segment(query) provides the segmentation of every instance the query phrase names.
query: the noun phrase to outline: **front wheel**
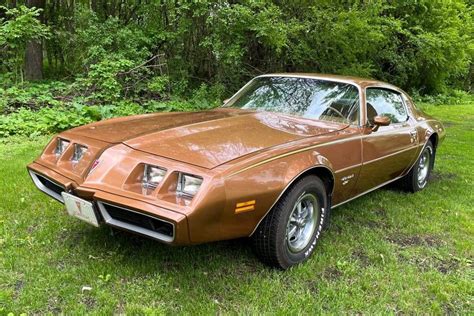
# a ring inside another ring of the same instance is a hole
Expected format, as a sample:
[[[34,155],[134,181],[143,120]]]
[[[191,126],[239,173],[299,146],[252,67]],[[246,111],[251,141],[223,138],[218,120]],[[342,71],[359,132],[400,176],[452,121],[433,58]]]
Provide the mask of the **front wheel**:
[[[406,190],[412,192],[416,192],[421,190],[425,188],[427,184],[431,174],[434,165],[435,151],[431,141],[428,141],[422,151],[418,159],[408,174],[404,176],[401,180],[402,187]]]
[[[294,184],[290,188],[280,199],[274,207],[261,223],[252,237],[255,251],[257,255],[264,263],[277,268],[286,269],[304,261],[313,253],[317,242],[320,236],[323,225],[327,216],[328,200],[324,184],[317,176],[308,176],[299,180]]]

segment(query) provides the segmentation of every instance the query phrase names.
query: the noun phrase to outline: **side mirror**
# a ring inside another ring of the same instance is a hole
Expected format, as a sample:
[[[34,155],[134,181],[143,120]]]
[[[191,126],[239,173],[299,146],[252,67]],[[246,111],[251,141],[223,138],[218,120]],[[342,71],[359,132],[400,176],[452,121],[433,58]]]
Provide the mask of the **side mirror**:
[[[372,129],[372,131],[377,131],[380,126],[387,126],[389,125],[391,121],[389,117],[385,116],[375,116],[373,122],[374,122],[374,126]]]

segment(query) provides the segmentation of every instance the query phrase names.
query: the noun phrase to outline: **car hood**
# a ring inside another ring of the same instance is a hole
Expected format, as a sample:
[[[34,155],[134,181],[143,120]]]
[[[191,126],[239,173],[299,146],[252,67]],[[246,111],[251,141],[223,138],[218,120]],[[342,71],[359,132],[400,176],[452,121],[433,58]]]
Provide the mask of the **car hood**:
[[[348,125],[335,123],[311,120],[267,112],[257,112],[223,108],[209,111],[185,113],[164,113],[144,115],[103,121],[71,130],[75,134],[111,143],[123,143],[137,150],[202,167],[211,169],[234,159],[286,143],[309,137],[334,132],[344,128]]]

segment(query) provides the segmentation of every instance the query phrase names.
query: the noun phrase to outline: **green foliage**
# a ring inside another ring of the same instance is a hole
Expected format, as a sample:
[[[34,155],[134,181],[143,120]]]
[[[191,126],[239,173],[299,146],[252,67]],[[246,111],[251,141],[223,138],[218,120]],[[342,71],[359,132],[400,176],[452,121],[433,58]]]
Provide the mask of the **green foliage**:
[[[54,82],[26,83],[15,85],[5,88],[0,88],[0,112],[8,113],[22,107],[25,107],[35,109],[45,106],[55,106],[63,104],[58,95],[65,92],[67,86],[64,82]]]
[[[47,58],[46,69],[53,80],[65,75],[80,82],[78,88],[80,92],[101,103],[118,100],[123,97],[168,98],[169,92],[190,97],[190,92],[204,83],[208,85],[222,84],[229,95],[255,74],[284,71],[324,72],[372,77],[392,82],[409,91],[414,90],[422,94],[444,93],[449,88],[468,89],[472,86],[474,46],[473,5],[467,0],[438,1],[424,0],[392,1],[287,1],[279,2],[246,0],[237,2],[223,1],[147,2],[137,5],[132,1],[120,2],[113,0],[98,6],[96,2],[85,0],[70,5],[63,1],[47,2],[44,12],[47,28],[37,21],[39,11],[22,7],[7,10],[0,33],[0,43],[11,43],[10,52],[15,58],[17,67],[24,55],[20,48],[29,38],[43,39]],[[155,78],[168,78],[158,82]],[[51,36],[46,39],[49,27]]]
[[[89,97],[98,101],[115,101],[122,97],[122,93],[123,89],[122,82],[120,82],[120,75],[126,72],[133,64],[129,59],[120,59],[116,60],[110,59],[105,59],[95,64],[91,65],[90,70],[85,78],[81,80],[78,80],[78,86],[88,91],[92,91]]]
[[[80,1],[71,6],[62,1],[47,3],[44,12],[48,27],[38,21],[39,11],[21,6],[15,9],[7,9],[0,30],[0,45],[8,45],[9,57],[15,61],[4,70],[15,73],[21,63],[25,42],[32,39],[42,40],[46,43],[47,73],[57,78],[59,74],[79,78],[78,89],[97,102],[115,101],[122,97],[168,97],[169,87],[176,93],[189,96],[191,90],[202,85],[223,84],[229,94],[254,74],[282,71],[326,72],[380,78],[421,93],[441,93],[451,86],[463,89],[471,87],[474,41],[473,6],[466,0],[439,1],[413,0],[398,2],[376,1],[311,1],[295,2],[241,1],[207,1],[146,3],[136,6],[131,2],[109,2],[99,7],[94,1]],[[157,77],[169,78],[166,87],[156,81]],[[155,59],[161,53],[164,60]],[[158,65],[167,64],[164,69]]]
[[[50,29],[38,20],[41,9],[29,8],[22,5],[17,8],[8,8],[0,5],[0,11],[5,11],[6,20],[0,17],[0,58],[2,62],[0,65],[0,71],[4,71],[7,75],[3,75],[3,80],[10,79],[17,81],[22,78],[22,67],[24,53],[27,42],[33,40],[40,41],[46,39],[50,36]]]
[[[449,92],[444,94],[430,95],[420,95],[416,93],[411,96],[417,103],[423,103],[437,105],[450,105],[469,104],[474,106],[474,95],[462,90],[450,90]]]
[[[15,135],[35,136],[43,134],[48,134],[61,131],[70,128],[92,122],[100,118],[100,115],[97,107],[81,106],[70,108],[55,107],[53,108],[41,108],[38,112],[23,108],[16,112],[12,113],[7,116],[0,116],[0,137],[5,137]]]
[[[166,93],[166,91],[169,85],[169,77],[167,76],[155,76],[150,79],[147,85],[147,88],[150,92],[158,94]]]
[[[97,6],[97,2],[86,0],[69,4],[63,1],[47,2],[43,12],[20,5],[16,8],[0,7],[0,111],[12,117],[1,116],[0,135],[49,133],[99,119],[155,111],[183,111],[208,109],[220,104],[250,78],[261,73],[293,71],[333,73],[378,78],[401,86],[422,102],[453,104],[471,102],[472,96],[461,91],[472,89],[474,45],[473,5],[463,0],[441,1],[420,0],[398,1],[292,1],[276,2],[247,0],[237,2],[223,1],[146,2],[136,6],[133,1],[118,2],[113,0]],[[36,83],[21,82],[25,45],[30,40],[42,40],[45,54],[45,72],[51,81]],[[44,14],[45,25],[39,22],[40,13]]]
[[[216,85],[209,87],[204,84],[193,92],[194,97],[187,100],[176,98],[169,100],[149,100],[140,104],[130,100],[119,100],[102,105],[87,104],[89,98],[77,97],[70,99],[61,95],[75,88],[75,84],[67,85],[53,82],[48,84],[44,83],[24,85],[22,89],[15,86],[4,90],[0,88],[0,99],[3,103],[4,115],[0,115],[0,138],[16,135],[33,136],[54,133],[96,121],[116,117],[155,112],[186,111],[204,110],[212,108],[220,104],[224,87]],[[163,79],[156,79],[158,83]]]

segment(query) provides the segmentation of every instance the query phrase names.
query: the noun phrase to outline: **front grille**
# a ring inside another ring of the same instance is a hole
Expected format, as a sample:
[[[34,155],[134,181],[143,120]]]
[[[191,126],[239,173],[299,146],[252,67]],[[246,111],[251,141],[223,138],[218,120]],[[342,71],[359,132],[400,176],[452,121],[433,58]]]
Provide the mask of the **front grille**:
[[[104,218],[106,223],[129,230],[157,239],[169,242],[173,240],[174,230],[174,225],[166,221],[127,209],[106,203],[98,202],[99,208]]]
[[[63,187],[59,185],[40,175],[37,175],[38,180],[47,188],[52,191],[60,195],[63,191],[65,191]]]

